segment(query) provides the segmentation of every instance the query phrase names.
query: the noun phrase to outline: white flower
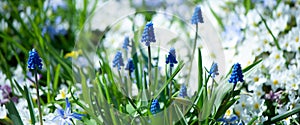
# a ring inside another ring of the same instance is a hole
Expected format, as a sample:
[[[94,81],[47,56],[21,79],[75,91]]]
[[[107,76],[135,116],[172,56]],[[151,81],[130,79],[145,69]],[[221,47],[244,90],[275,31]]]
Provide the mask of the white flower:
[[[55,100],[59,100],[69,98],[72,96],[70,95],[72,94],[68,93],[68,89],[64,87],[65,88],[63,88],[59,90],[59,94],[55,97]]]
[[[3,119],[7,117],[7,111],[5,105],[1,106],[0,107],[0,119]],[[1,95],[1,94],[0,93],[0,95]]]

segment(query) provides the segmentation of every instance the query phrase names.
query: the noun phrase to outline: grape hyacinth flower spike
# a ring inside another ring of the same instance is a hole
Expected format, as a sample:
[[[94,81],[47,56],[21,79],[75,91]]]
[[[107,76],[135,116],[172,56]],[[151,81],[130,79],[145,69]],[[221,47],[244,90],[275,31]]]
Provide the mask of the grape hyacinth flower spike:
[[[187,89],[186,85],[182,84],[184,85],[181,85],[179,93],[179,97],[185,98],[187,95]]]
[[[28,63],[28,68],[30,69],[34,69],[39,68],[37,69],[41,70],[43,65],[42,66],[42,61],[36,50],[33,48],[29,53],[29,57],[28,61],[27,65]]]
[[[212,96],[214,84],[214,79],[216,75],[219,75],[218,68],[218,67],[217,63],[213,62],[213,63],[209,72],[209,73],[213,79],[212,78],[211,92],[210,90],[211,94]]]
[[[151,21],[147,23],[144,29],[142,36],[141,42],[144,43],[145,43],[146,47],[147,45],[148,51],[148,77],[149,81],[148,82],[149,86],[151,86],[151,65],[152,67],[151,61],[152,57],[151,59],[151,53],[150,42],[156,42],[154,31],[153,24]]]
[[[230,83],[237,84],[237,82],[244,82],[243,77],[243,73],[241,67],[242,66],[238,63],[237,63],[235,64],[234,64],[231,76],[228,81]]]
[[[113,67],[116,67],[117,65],[119,71],[120,69],[121,71],[121,66],[124,66],[124,64],[122,56],[122,52],[120,51],[118,51],[115,56],[113,60]]]
[[[191,21],[192,24],[204,23],[202,13],[201,8],[199,5],[195,7],[193,15]]]
[[[141,42],[145,43],[146,46],[150,46],[150,42],[156,42],[154,31],[153,24],[152,22],[148,22],[145,27],[143,32]]]
[[[204,23],[202,13],[201,8],[199,5],[195,7],[193,15],[191,18],[191,24],[194,24],[196,28],[195,30],[195,34],[194,43],[192,51],[192,57],[194,57],[197,43],[198,33],[198,23]],[[190,63],[189,70],[188,69],[190,75],[191,72],[192,64],[194,63]],[[188,83],[190,78],[190,76],[189,74],[187,80]],[[193,59],[195,58],[191,58],[190,62],[193,62]]]
[[[131,73],[134,71],[135,68],[134,65],[132,58],[129,58],[127,64],[125,68],[125,70],[128,70],[130,74]]]
[[[174,64],[177,64],[178,62],[176,59],[176,53],[174,48],[171,48],[168,55],[166,59],[166,64],[170,64],[170,67],[174,67]]]
[[[28,64],[27,62],[28,66],[27,67],[32,70],[34,70],[35,80],[36,89],[37,95],[37,102],[39,114],[40,125],[43,125],[42,113],[40,101],[39,89],[39,85],[37,75],[37,71],[38,69],[41,70],[43,65],[42,66],[42,61],[37,52],[34,48],[30,51],[29,50],[29,55]]]
[[[151,104],[150,110],[152,114],[154,114],[158,113],[160,109],[160,105],[159,104],[158,99],[154,99]]]
[[[58,121],[62,122],[59,124],[63,125],[67,124],[68,125],[72,125],[73,123],[72,124],[72,119],[74,119],[81,120],[83,116],[85,116],[84,114],[72,113],[71,107],[71,103],[69,101],[67,97],[66,99],[66,106],[65,110],[64,110],[60,108],[57,109],[58,116],[55,116],[53,119],[53,121]]]
[[[213,79],[214,78],[215,78],[216,75],[219,75],[218,68],[217,62],[216,64],[214,61],[209,72],[209,73]]]
[[[129,42],[129,37],[127,36],[125,36],[122,48],[126,50],[127,52],[129,45],[130,47]]]

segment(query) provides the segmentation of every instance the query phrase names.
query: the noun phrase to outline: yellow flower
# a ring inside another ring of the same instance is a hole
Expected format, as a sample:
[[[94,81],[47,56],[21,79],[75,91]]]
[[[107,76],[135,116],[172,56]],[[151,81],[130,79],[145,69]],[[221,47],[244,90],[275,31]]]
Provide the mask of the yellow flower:
[[[77,50],[79,51],[73,51],[69,53],[65,54],[64,58],[69,58],[69,57],[77,59],[79,55],[83,54],[82,53],[82,50]]]

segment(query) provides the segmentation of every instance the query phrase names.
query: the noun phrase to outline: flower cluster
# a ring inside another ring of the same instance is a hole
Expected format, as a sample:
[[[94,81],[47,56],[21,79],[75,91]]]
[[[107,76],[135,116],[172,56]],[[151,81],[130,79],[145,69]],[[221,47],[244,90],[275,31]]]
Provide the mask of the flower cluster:
[[[239,63],[235,63],[237,64],[234,64],[231,76],[228,81],[230,83],[238,84],[236,83],[238,82],[244,82],[243,77],[243,75],[241,67]]]
[[[218,68],[217,62],[216,64],[214,61],[209,72],[209,73],[213,79],[214,77],[215,79],[216,75],[219,75]]]
[[[134,71],[135,67],[134,66],[133,60],[130,58],[129,60],[128,58],[127,66],[126,64],[125,70],[128,70],[130,73]]]
[[[154,33],[153,23],[152,22],[148,22],[145,27],[143,32],[141,42],[145,43],[146,46],[150,46],[150,42],[156,42],[155,36]]]
[[[170,64],[170,67],[174,67],[175,66],[173,65],[178,63],[176,59],[176,53],[174,48],[171,48],[168,55],[166,59],[166,64]]]
[[[202,13],[201,8],[202,7],[198,6],[196,8],[195,6],[193,17],[192,15],[191,23],[194,24],[200,23],[204,23]]]
[[[186,85],[181,85],[179,92],[179,97],[185,98],[187,95],[187,89]]]
[[[119,71],[120,69],[121,71],[121,66],[124,66],[124,64],[122,56],[122,52],[120,51],[118,51],[115,56],[113,62],[113,67],[116,67],[117,65]]]
[[[41,70],[43,65],[42,66],[42,61],[40,57],[35,49],[33,49],[29,52],[28,67],[30,69],[36,69],[37,68]]]
[[[159,104],[158,99],[154,99],[151,104],[150,110],[152,114],[154,114],[158,113],[160,109],[160,105]]]

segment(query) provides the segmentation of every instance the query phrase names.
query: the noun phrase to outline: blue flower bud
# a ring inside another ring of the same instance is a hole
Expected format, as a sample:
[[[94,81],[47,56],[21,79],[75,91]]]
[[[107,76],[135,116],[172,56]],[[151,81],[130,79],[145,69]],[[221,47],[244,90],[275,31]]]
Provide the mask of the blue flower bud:
[[[237,64],[234,64],[231,76],[228,81],[229,83],[233,83],[236,84],[238,82],[244,82],[243,77],[243,75],[241,67],[239,63],[235,63]]]
[[[216,64],[214,61],[209,72],[209,73],[213,79],[214,78],[215,78],[216,75],[219,75],[218,68],[217,62]]]
[[[128,50],[128,46],[130,46],[129,43],[129,37],[127,36],[125,36],[122,48],[125,48],[123,49]]]
[[[169,54],[166,59],[166,64],[169,64],[170,62],[170,67],[174,67],[175,66],[173,65],[178,63],[176,59],[176,53],[174,48],[171,48],[169,52]]]
[[[179,93],[179,97],[185,98],[187,95],[187,89],[186,85],[182,84],[184,85],[181,85]]]
[[[160,109],[160,105],[159,104],[158,99],[154,99],[151,104],[150,110],[152,114],[154,114],[158,113]]]
[[[145,27],[142,35],[142,39],[141,42],[145,43],[146,46],[150,46],[150,42],[156,42],[155,36],[154,33],[153,23],[152,22],[148,22]]]
[[[135,67],[134,66],[133,60],[130,58],[129,60],[128,58],[127,66],[126,64],[125,70],[128,70],[130,73],[134,71]]]
[[[27,65],[28,63],[28,68],[31,69],[36,69],[37,68],[41,70],[43,65],[42,66],[42,61],[37,52],[34,48],[29,52],[29,57],[28,61]]]
[[[191,22],[192,24],[203,23],[204,23],[202,14],[201,7],[200,6],[196,6],[194,10],[194,13],[192,17]]]
[[[117,65],[118,69],[119,70],[120,70],[122,65],[123,67],[124,65],[124,64],[121,51],[118,51],[114,58],[113,63],[113,67],[116,67]]]

